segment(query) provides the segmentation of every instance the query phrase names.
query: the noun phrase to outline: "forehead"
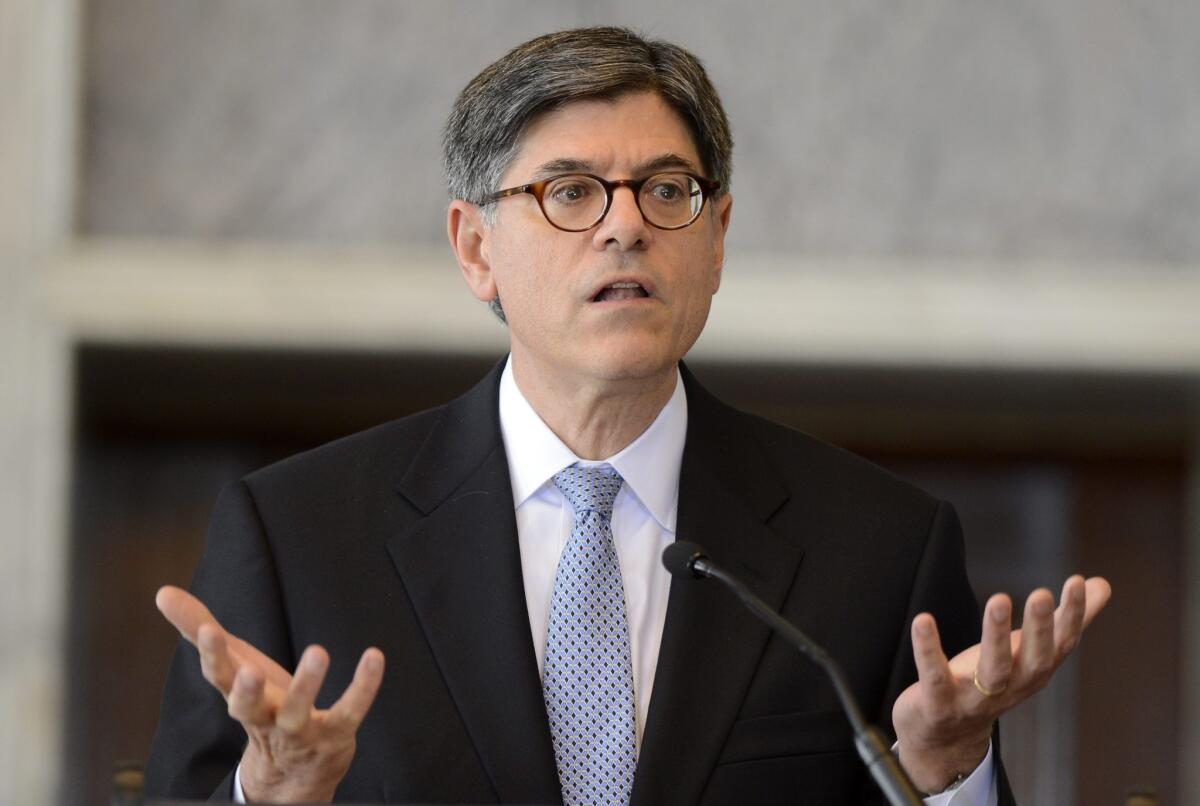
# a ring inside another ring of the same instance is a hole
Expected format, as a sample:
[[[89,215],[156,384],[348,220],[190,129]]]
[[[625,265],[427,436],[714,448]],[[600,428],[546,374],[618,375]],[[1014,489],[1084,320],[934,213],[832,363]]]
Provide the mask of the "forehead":
[[[612,100],[584,100],[571,102],[541,115],[528,124],[521,136],[517,155],[506,171],[505,178],[523,181],[545,164],[557,161],[571,160],[587,164],[591,172],[616,178],[614,173],[627,172],[667,155],[678,155],[688,161],[698,173],[701,169],[699,155],[689,128],[679,114],[655,93],[641,92],[621,96]]]

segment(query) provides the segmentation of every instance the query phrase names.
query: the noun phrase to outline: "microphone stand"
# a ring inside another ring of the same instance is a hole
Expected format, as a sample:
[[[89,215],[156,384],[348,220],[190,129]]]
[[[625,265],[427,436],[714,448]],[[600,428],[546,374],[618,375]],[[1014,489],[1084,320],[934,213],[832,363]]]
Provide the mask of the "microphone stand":
[[[673,575],[682,570],[690,570],[693,577],[711,577],[721,582],[734,593],[748,609],[807,657],[821,667],[830,678],[855,735],[855,745],[860,756],[878,785],[892,806],[920,806],[923,800],[891,751],[880,731],[866,720],[843,672],[836,662],[826,651],[749,590],[744,584],[711,561],[698,546],[678,540],[664,551],[663,562]],[[679,556],[686,551],[688,555],[682,567],[678,564]],[[676,545],[680,547],[670,559],[668,555]]]

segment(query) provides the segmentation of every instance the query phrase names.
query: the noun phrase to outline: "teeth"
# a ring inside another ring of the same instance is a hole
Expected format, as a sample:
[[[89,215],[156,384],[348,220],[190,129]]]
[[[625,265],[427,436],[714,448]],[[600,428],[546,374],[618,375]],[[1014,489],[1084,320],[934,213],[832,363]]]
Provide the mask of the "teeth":
[[[650,295],[639,282],[623,281],[614,283],[604,288],[594,297],[592,301],[625,300],[630,300],[640,298],[648,298]]]

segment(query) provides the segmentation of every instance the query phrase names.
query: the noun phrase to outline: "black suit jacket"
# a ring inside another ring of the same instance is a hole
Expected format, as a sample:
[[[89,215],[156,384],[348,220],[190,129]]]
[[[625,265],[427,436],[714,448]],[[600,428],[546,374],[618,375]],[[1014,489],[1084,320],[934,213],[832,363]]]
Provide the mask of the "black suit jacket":
[[[561,797],[526,609],[508,468],[498,422],[499,366],[472,391],[443,407],[392,422],[281,462],[229,486],[220,497],[192,589],[226,627],[291,668],[308,643],[325,645],[333,661],[318,704],[328,706],[348,684],[362,649],[378,645],[388,659],[382,690],[359,732],[356,757],[338,792],[338,800],[441,803],[560,803]],[[965,574],[961,534],[953,509],[866,462],[802,434],[734,410],[707,393],[684,369],[690,419],[680,478],[677,535],[699,543],[826,648],[844,666],[866,714],[888,729],[893,701],[915,677],[907,626],[923,610],[935,614],[944,643],[954,652],[978,640],[977,606]],[[819,671],[778,640],[714,583],[673,581],[653,692],[631,800],[636,805],[883,802],[865,774],[831,687]],[[168,675],[158,730],[146,771],[150,795],[225,798],[246,738],[202,676],[194,649],[181,642]]]

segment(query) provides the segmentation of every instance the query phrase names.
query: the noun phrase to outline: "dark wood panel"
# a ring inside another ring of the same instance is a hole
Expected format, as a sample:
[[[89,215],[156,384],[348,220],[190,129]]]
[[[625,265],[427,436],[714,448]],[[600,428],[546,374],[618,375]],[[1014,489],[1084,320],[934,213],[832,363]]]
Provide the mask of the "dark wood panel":
[[[1132,468],[1095,465],[1080,472],[1076,519],[1081,567],[1103,571],[1114,585],[1114,601],[1080,649],[1079,763],[1075,774],[1080,782],[1080,804],[1116,802],[1115,795],[1140,784],[1156,789],[1163,803],[1178,803],[1182,627],[1185,514],[1185,481],[1178,468],[1145,466]]]

